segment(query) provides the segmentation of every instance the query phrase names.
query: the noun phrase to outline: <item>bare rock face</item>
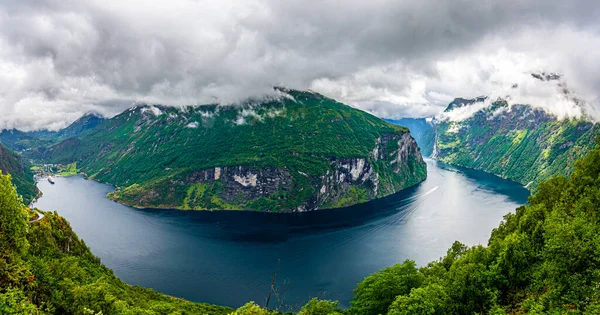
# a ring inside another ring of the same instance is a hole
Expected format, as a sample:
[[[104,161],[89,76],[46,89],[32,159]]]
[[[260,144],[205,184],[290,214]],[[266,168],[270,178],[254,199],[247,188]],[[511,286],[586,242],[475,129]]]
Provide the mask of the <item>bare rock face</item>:
[[[217,167],[190,173],[186,181],[187,184],[206,184],[213,185],[218,181],[221,188],[218,197],[227,202],[234,202],[238,199],[249,200],[253,200],[262,197],[268,197],[277,193],[281,190],[290,190],[292,182],[289,171],[285,168],[280,168],[268,167],[260,169],[255,169],[248,166],[231,166],[229,167]]]
[[[254,209],[266,211],[270,210],[300,212],[328,208],[342,207],[386,196],[422,181],[426,175],[426,167],[416,143],[409,133],[388,135],[378,138],[369,156],[353,158],[329,158],[329,168],[317,177],[300,171],[293,175],[288,167],[265,167],[261,168],[245,165],[217,167],[190,172],[182,182],[172,181],[170,187],[179,184],[188,187],[202,187],[202,193],[191,196],[188,189],[188,199],[193,199],[192,204],[186,204],[182,208],[199,209],[218,209],[218,207],[229,207],[233,209],[253,209],[252,201],[263,200],[267,205],[285,199],[295,191],[311,194],[303,202],[284,208],[274,205],[266,209]],[[161,196],[160,192],[152,190],[144,198]],[[308,183],[299,189],[299,181]],[[215,199],[222,202],[214,202]]]
[[[359,158],[335,160],[331,161],[333,172],[329,172],[322,177],[322,185],[317,194],[317,204],[324,205],[331,204],[343,206],[348,204],[343,202],[343,198],[351,194],[355,187],[367,193],[367,201],[389,195],[422,181],[426,175],[425,164],[414,139],[407,133],[399,137],[395,136],[386,136],[379,138],[369,158]],[[390,180],[374,165],[389,167],[394,180]]]

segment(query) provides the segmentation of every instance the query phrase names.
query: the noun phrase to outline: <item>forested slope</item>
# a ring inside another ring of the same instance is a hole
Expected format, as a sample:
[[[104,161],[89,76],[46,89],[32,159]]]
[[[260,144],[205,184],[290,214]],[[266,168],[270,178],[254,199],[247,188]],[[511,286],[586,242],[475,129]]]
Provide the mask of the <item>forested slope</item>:
[[[490,106],[477,111],[466,119],[454,120],[442,118],[436,120],[436,141],[433,156],[442,162],[481,170],[516,181],[533,189],[541,182],[555,175],[568,175],[572,172],[575,163],[595,146],[594,140],[600,133],[600,125],[588,121],[585,117],[577,119],[558,119],[542,110],[528,105],[508,105],[504,100],[498,100]],[[476,106],[485,100],[479,99],[457,99],[448,106],[446,114],[462,107]]]
[[[195,107],[138,106],[109,119],[79,138],[71,138],[51,147],[30,153],[35,158],[50,162],[68,164],[77,161],[77,167],[94,179],[119,186],[118,190],[109,196],[113,199],[135,207],[222,210],[238,209],[277,212],[306,211],[327,208],[343,207],[388,195],[418,183],[426,177],[426,168],[414,139],[410,135],[408,129],[387,123],[374,116],[315,93],[280,89],[280,98],[260,102],[227,106],[210,105]]]
[[[24,161],[21,156],[11,151],[0,142],[0,171],[4,174],[11,174],[13,183],[17,186],[18,193],[22,196],[25,204],[28,204],[37,196],[38,192],[33,176],[28,163]]]

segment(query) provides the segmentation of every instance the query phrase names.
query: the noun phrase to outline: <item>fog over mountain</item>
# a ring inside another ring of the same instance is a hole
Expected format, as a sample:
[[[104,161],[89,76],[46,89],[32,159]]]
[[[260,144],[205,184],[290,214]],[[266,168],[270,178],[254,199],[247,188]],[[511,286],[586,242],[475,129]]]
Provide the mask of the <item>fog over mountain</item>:
[[[492,98],[510,95],[511,102],[523,102],[542,107],[560,117],[599,117],[600,57],[600,3],[594,0],[556,1],[522,0],[492,1],[403,1],[323,1],[291,0],[205,1],[183,0],[157,1],[127,0],[116,1],[84,0],[4,0],[0,7],[0,129],[17,128],[28,130],[43,128],[56,129],[64,127],[84,113],[92,111],[111,116],[139,101],[172,105],[234,102],[271,93],[274,85],[314,90],[385,118],[437,116],[453,98],[486,95]],[[531,72],[560,72],[563,86],[533,78]],[[567,97],[563,92],[565,87],[572,93]],[[576,107],[573,99],[581,100]]]

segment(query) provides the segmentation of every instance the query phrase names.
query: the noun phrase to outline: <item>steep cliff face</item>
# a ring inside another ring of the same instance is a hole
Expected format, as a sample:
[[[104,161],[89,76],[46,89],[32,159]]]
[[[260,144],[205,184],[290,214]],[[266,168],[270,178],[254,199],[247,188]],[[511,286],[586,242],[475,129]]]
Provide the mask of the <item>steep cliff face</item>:
[[[138,106],[105,121],[79,138],[72,138],[50,147],[31,151],[31,157],[51,162],[67,164],[77,161],[77,167],[93,179],[114,184],[119,187],[109,198],[132,206],[150,208],[205,209],[215,210],[237,209],[278,212],[303,211],[346,206],[385,196],[422,181],[426,175],[426,167],[420,155],[418,146],[406,128],[389,124],[369,114],[340,103],[316,93],[279,89],[277,97],[266,101],[226,106],[209,105],[192,107]]]
[[[409,186],[416,184],[426,178],[426,169],[419,149],[415,141],[410,134],[406,133],[401,135],[385,135],[377,139],[376,144],[368,158],[355,158],[335,160],[331,161],[333,171],[325,174],[322,178],[322,185],[317,195],[317,201],[326,207],[341,207],[389,195]]]
[[[431,117],[427,118],[404,118],[395,120],[393,119],[385,119],[386,121],[396,125],[402,126],[408,128],[410,131],[411,135],[416,141],[419,146],[422,155],[426,157],[430,157],[433,153],[433,149],[435,141],[435,125]]]
[[[456,120],[442,118],[436,121],[436,138],[434,152],[434,157],[443,162],[486,171],[516,181],[533,189],[542,181],[554,175],[568,175],[572,172],[575,161],[581,158],[595,146],[595,139],[600,133],[599,125],[584,119],[559,119],[543,110],[526,105],[509,105],[504,101],[497,101],[485,106],[466,119]],[[477,106],[486,99],[480,98],[471,100],[457,99],[446,109],[446,113],[467,106]]]
[[[415,140],[407,133],[385,135],[377,139],[370,154],[363,158],[328,158],[328,166],[322,174],[310,175],[292,166],[272,167],[258,167],[247,165],[216,167],[191,172],[180,178],[171,178],[146,186],[132,185],[109,194],[110,198],[132,206],[147,208],[176,208],[186,210],[253,210],[269,212],[300,212],[347,206],[386,196],[418,183],[426,177],[426,168]]]

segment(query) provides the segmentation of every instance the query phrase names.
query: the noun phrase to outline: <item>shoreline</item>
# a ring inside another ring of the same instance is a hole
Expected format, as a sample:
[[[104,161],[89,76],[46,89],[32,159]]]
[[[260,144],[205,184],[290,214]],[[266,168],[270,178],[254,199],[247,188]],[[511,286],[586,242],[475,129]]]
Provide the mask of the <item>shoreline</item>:
[[[117,190],[119,187],[111,183],[104,182],[90,178],[84,171],[79,173],[65,176],[63,175],[55,175],[56,177],[69,178],[67,177],[81,176],[86,180],[90,180],[95,182],[113,187],[113,191],[107,193],[104,197],[105,198],[113,202],[129,207],[140,210],[164,210],[188,212],[190,211],[199,212],[234,212],[257,213],[261,213],[273,215],[278,214],[287,215],[292,214],[311,213],[332,210],[336,210],[366,205],[375,202],[381,202],[397,194],[405,192],[416,187],[421,184],[427,179],[427,175],[419,182],[390,194],[369,200],[365,202],[350,205],[342,207],[332,208],[320,208],[315,210],[307,211],[279,212],[260,211],[243,209],[236,210],[220,209],[184,209],[165,206],[166,207],[144,207],[132,204],[130,204],[117,200],[108,197],[109,194]],[[32,201],[30,205],[32,205],[36,202]],[[37,186],[37,179],[36,181],[36,188]]]
[[[479,168],[475,168],[462,165],[445,162],[432,157],[423,157],[424,159],[434,161],[437,163],[439,163],[450,166],[460,168],[482,172],[486,174],[492,175],[505,180],[515,183],[520,185],[532,193],[534,191],[530,188],[531,184],[535,181],[530,181],[529,183],[525,184],[513,179],[503,176],[499,174],[493,173]]]
[[[418,186],[428,179],[428,175],[421,181],[412,185],[390,194],[363,202],[343,207],[331,208],[320,208],[315,210],[307,211],[279,212],[260,211],[243,209],[234,210],[222,209],[185,209],[167,206],[157,207],[146,207],[128,203],[108,197],[110,193],[116,191],[119,187],[111,183],[104,182],[91,178],[85,172],[80,172],[76,174],[64,175],[56,175],[56,177],[66,178],[76,176],[81,176],[86,180],[91,180],[97,183],[111,186],[113,190],[106,194],[104,198],[116,203],[139,210],[155,211],[159,210],[163,210],[187,212],[191,211],[198,212],[209,212],[213,213],[220,212],[233,212],[256,213],[262,213],[270,215],[284,215],[308,213],[337,210],[367,205],[372,203],[383,202],[387,199],[392,197],[397,194],[405,192]],[[531,193],[533,191],[526,186],[521,183],[499,175],[479,169],[448,163],[429,157],[423,157],[426,163],[429,161],[456,168],[480,172],[506,180],[525,188]],[[35,203],[39,198],[36,198],[31,204]],[[40,189],[40,198],[43,194]]]

